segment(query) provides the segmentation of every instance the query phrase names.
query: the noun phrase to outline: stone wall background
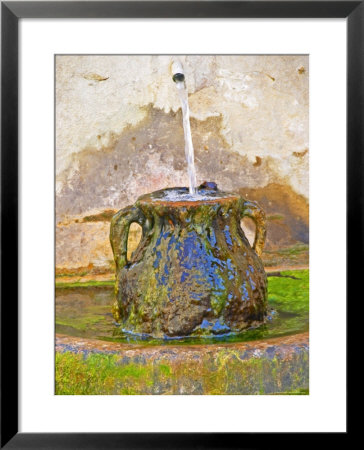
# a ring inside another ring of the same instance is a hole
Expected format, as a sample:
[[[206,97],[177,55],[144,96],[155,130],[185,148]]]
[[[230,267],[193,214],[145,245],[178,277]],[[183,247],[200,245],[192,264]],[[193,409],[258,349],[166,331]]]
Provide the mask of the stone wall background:
[[[181,113],[177,91],[171,77],[170,68],[171,56],[56,56],[56,271],[57,275],[113,272],[113,260],[108,238],[110,219],[117,210],[133,202],[142,194],[167,187],[188,185]],[[178,56],[184,66],[191,110],[191,125],[198,183],[214,180],[222,190],[239,192],[247,198],[258,201],[265,210],[268,218],[268,234],[266,250],[263,256],[266,265],[308,263],[308,145],[309,75],[308,56],[253,55],[221,56],[187,55]],[[130,235],[130,251],[137,246],[139,229],[133,225]],[[255,233],[252,224],[247,220],[243,225],[250,240]]]

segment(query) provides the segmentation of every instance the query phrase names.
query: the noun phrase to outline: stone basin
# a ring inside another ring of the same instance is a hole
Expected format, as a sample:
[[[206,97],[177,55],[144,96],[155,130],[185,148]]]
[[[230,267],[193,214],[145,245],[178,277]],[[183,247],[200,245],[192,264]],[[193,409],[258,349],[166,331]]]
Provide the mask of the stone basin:
[[[114,324],[109,308],[113,298],[113,291],[111,285],[82,287],[73,284],[56,289],[56,394],[98,394],[102,395],[139,394],[307,394],[309,374],[308,297],[308,270],[274,272],[268,275],[268,298],[271,316],[267,323],[259,327],[247,330],[237,335],[216,336],[212,338],[174,339],[151,339],[123,334]],[[67,377],[72,372],[77,373],[77,377]]]
[[[92,383],[96,390],[82,392],[83,386],[76,387],[79,394],[192,394],[196,395],[207,394],[275,394],[279,393],[302,394],[308,393],[309,381],[308,372],[309,356],[309,340],[307,332],[296,335],[270,339],[264,342],[257,341],[228,344],[177,346],[147,346],[119,343],[57,335],[56,340],[56,350],[58,354],[58,367],[77,367],[78,375],[83,372],[89,379],[88,367],[96,364],[98,368]],[[97,382],[111,364],[115,369],[105,379],[104,383]]]

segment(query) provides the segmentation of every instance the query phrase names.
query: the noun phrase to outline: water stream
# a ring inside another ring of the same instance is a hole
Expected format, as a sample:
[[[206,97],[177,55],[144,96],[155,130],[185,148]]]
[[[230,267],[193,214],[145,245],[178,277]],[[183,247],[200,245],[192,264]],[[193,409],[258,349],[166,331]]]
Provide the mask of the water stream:
[[[188,99],[188,94],[184,77],[184,73],[175,73],[173,76],[173,80],[175,81],[181,104],[183,120],[183,124],[185,144],[185,155],[187,163],[188,170],[189,186],[189,191],[192,196],[196,194],[196,177],[194,159],[194,149],[192,139],[190,124],[190,117]],[[179,62],[178,67],[182,71],[182,67]]]

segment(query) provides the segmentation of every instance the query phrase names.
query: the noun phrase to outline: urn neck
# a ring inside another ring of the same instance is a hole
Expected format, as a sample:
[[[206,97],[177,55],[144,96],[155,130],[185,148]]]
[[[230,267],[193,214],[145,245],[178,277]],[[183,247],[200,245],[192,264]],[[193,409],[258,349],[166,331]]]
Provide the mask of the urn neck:
[[[143,212],[146,217],[151,219],[155,222],[168,228],[177,226],[194,227],[195,225],[204,226],[212,225],[212,222],[219,220],[225,221],[234,218],[238,218],[242,200],[239,195],[217,191],[200,190],[198,195],[193,198],[189,197],[187,188],[174,188],[155,192],[141,197],[137,200],[136,204]]]

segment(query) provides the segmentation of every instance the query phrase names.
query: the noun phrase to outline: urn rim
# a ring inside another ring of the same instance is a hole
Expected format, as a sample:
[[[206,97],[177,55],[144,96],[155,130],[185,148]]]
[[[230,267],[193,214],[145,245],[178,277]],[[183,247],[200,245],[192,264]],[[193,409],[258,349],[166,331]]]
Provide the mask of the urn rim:
[[[137,201],[138,203],[143,204],[159,206],[176,207],[197,207],[203,205],[211,205],[229,203],[233,201],[237,201],[242,197],[238,194],[217,190],[204,189],[198,188],[198,193],[202,198],[191,199],[185,200],[184,199],[178,200],[169,200],[166,194],[174,192],[187,195],[190,190],[186,187],[173,187],[171,188],[166,188],[149,193],[139,197]]]

